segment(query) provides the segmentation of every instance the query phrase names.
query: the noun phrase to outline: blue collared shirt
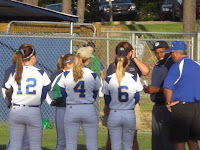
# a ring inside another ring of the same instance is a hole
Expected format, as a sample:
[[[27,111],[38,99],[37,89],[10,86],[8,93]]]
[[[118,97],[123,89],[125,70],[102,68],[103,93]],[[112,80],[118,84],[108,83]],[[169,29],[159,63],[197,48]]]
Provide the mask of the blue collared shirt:
[[[169,58],[163,63],[159,62],[154,66],[152,74],[151,85],[159,88],[163,87],[164,82],[164,78],[165,79],[170,68],[174,63],[173,59],[171,57],[167,57]],[[156,94],[151,94],[150,98],[152,99],[150,100],[156,103],[160,103],[159,104],[165,103],[165,98],[163,93],[154,93]]]
[[[187,57],[183,57],[171,67],[166,78],[165,79],[164,84],[164,88],[166,88],[172,91],[172,101],[192,102],[199,101],[200,101],[200,64],[192,60]]]

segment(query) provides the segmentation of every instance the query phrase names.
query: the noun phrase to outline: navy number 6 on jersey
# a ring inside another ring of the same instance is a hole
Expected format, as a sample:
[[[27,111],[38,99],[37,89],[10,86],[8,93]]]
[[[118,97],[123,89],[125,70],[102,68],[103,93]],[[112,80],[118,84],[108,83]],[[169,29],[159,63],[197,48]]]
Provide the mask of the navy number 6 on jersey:
[[[118,89],[118,98],[120,102],[127,102],[129,98],[127,97],[129,97],[127,92],[124,91],[128,89],[128,87],[126,86],[120,86]]]
[[[74,88],[74,92],[77,93],[79,93],[79,97],[82,98],[86,97],[85,96],[85,89],[84,85],[85,87],[85,82],[83,81],[79,81]]]

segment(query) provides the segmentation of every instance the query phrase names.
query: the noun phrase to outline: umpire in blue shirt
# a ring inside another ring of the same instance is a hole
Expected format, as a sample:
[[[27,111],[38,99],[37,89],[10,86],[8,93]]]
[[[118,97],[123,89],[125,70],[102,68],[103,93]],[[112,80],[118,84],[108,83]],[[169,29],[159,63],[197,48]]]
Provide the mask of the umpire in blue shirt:
[[[151,81],[151,85],[147,86],[144,86],[144,92],[150,94],[151,101],[155,103],[155,104],[152,111],[152,150],[175,150],[174,145],[169,139],[169,130],[167,124],[169,120],[170,116],[170,112],[167,109],[165,105],[165,99],[164,95],[163,90],[164,79],[166,78],[168,71],[174,62],[171,57],[170,54],[165,54],[165,49],[166,51],[169,47],[167,43],[168,42],[162,41],[156,41],[153,46],[153,50],[158,61],[155,65],[153,69]]]
[[[200,138],[200,64],[190,59],[187,55],[187,51],[186,44],[181,41],[173,41],[170,48],[165,52],[170,54],[175,63],[170,69],[166,78],[164,82],[164,92],[166,100],[166,105],[167,109],[171,112],[170,129],[171,140],[175,141],[175,146],[176,150],[185,150],[185,142],[187,142],[190,150],[199,150],[198,141]]]

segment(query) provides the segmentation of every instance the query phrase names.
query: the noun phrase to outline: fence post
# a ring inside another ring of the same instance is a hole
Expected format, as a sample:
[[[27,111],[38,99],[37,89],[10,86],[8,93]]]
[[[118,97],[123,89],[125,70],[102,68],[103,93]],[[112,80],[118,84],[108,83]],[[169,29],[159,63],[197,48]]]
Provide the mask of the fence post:
[[[74,40],[70,39],[70,54],[72,54],[73,50],[73,41]],[[70,22],[70,36],[73,36],[73,22]]]
[[[192,46],[191,53],[191,59],[194,59],[194,37],[192,35],[191,42]]]
[[[200,51],[200,29],[198,27],[197,34],[197,61],[200,62],[200,53],[199,55]]]
[[[134,32],[132,32],[132,39],[131,44],[135,50],[136,48],[135,43],[136,45],[135,41],[136,43],[136,36]]]
[[[109,32],[107,32],[107,41],[106,39],[107,43],[107,69],[109,66],[109,39],[108,41],[109,37]]]

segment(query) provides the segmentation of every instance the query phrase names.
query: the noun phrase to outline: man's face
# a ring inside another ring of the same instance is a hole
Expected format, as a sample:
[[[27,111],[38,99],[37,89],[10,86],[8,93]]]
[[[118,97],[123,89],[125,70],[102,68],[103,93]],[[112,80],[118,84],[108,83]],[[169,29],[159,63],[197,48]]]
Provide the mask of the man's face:
[[[165,56],[165,52],[166,48],[159,48],[155,49],[155,55],[158,60],[159,61],[160,61],[164,60]]]

